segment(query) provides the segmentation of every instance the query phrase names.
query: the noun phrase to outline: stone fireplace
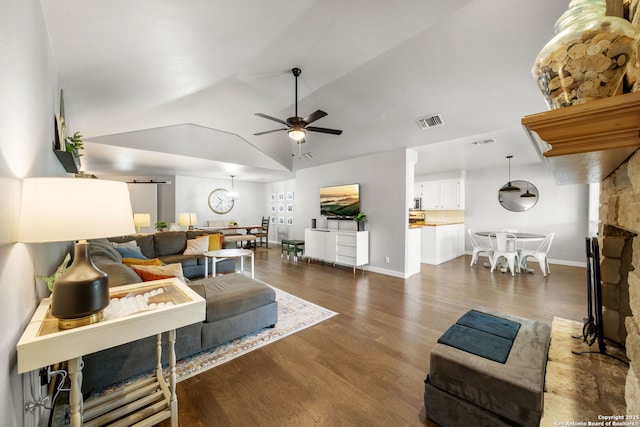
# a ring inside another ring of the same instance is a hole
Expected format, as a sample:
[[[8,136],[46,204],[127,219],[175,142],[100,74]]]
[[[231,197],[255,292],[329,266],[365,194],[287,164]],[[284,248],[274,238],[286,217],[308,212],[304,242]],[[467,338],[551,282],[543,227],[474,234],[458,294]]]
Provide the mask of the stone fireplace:
[[[601,183],[599,241],[602,249],[601,276],[603,284],[603,326],[605,330],[605,337],[625,345],[630,364],[625,387],[625,397],[628,414],[640,414],[640,268],[640,239],[634,237],[640,233],[640,151],[636,151],[631,157]]]
[[[632,315],[629,300],[628,277],[633,268],[632,262],[633,256],[633,241],[636,234],[604,223],[600,235],[602,239],[602,251],[601,271],[603,318],[604,338],[624,346],[627,334],[626,330],[625,319]]]

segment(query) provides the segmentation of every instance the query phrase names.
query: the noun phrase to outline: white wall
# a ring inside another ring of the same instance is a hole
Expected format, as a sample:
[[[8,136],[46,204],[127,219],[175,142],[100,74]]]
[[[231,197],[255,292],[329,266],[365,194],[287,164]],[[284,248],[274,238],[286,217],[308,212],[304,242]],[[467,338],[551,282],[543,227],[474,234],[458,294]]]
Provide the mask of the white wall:
[[[210,208],[208,202],[208,197],[213,190],[220,188],[231,190],[231,179],[224,180],[179,176],[175,176],[175,219],[180,212],[196,212],[199,226],[206,226],[208,220],[222,220],[229,221],[234,220],[241,225],[259,225],[263,216],[268,216],[268,211],[265,203],[266,197],[266,184],[262,183],[245,182],[234,179],[234,190],[239,193],[239,198],[235,200],[234,206],[230,212],[223,215],[214,213]]]
[[[270,218],[269,237],[269,242],[279,242],[282,238],[291,239],[295,238],[304,239],[303,235],[295,237],[295,228],[302,217],[297,213],[301,205],[301,200],[296,193],[296,180],[293,179],[266,184],[265,202],[267,214]],[[288,211],[288,205],[293,205],[293,212]],[[289,194],[292,194],[293,200],[287,200]],[[306,228],[311,226],[311,220],[305,226]],[[279,200],[282,195],[283,200]],[[289,224],[292,220],[294,224]]]
[[[369,263],[368,268],[373,271],[404,277],[405,265],[405,241],[407,229],[407,186],[408,156],[407,150],[401,149],[300,170],[296,171],[295,206],[296,211],[293,238],[304,239],[304,229],[310,227],[312,217],[317,219],[319,228],[326,227],[326,219],[320,216],[319,188],[323,186],[360,183],[361,210],[369,217],[365,228],[370,231]],[[388,255],[390,263],[384,262]]]
[[[132,175],[130,176],[106,176],[100,178],[124,182],[131,182],[135,180],[139,182],[144,182],[153,181],[162,184],[157,184],[157,217],[154,221],[152,217],[151,226],[140,231],[144,232],[154,232],[153,227],[156,221],[164,221],[168,224],[177,220],[177,216],[174,216],[175,206],[175,176],[148,176]],[[146,185],[144,184],[129,184],[132,185]]]
[[[519,167],[511,172],[511,180],[525,180],[535,185],[539,192],[539,200],[533,208],[524,212],[512,212],[505,209],[498,203],[498,189],[507,182],[506,170],[501,168],[467,172],[466,181],[466,198],[465,225],[478,231],[508,228],[524,232],[545,234],[556,232],[549,254],[551,262],[573,265],[585,265],[584,239],[588,234],[588,185],[557,185],[554,178],[547,170],[543,164],[535,166]],[[466,238],[466,250],[470,253],[472,249],[467,235]]]
[[[30,176],[61,176],[66,174],[52,152],[54,114],[57,110],[60,87],[57,70],[50,50],[40,0],[0,0],[0,55],[3,59],[0,69],[0,162],[0,270],[0,298],[2,305],[0,312],[1,331],[0,338],[0,425],[6,427],[29,426],[37,422],[37,416],[23,411],[25,394],[30,401],[31,393],[40,394],[38,388],[23,387],[23,379],[17,372],[16,344],[40,299],[48,294],[45,283],[34,280],[34,274],[51,274],[60,263],[70,248],[70,244],[16,244],[21,192],[21,179]]]

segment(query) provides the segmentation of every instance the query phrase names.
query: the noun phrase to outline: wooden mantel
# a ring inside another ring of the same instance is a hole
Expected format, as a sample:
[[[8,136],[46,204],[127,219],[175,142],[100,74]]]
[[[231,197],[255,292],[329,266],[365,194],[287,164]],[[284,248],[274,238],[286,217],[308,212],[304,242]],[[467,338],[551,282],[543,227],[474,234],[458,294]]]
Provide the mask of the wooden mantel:
[[[599,182],[612,172],[640,146],[640,92],[635,92],[527,116],[521,121],[531,140],[553,174],[559,184],[594,183]]]

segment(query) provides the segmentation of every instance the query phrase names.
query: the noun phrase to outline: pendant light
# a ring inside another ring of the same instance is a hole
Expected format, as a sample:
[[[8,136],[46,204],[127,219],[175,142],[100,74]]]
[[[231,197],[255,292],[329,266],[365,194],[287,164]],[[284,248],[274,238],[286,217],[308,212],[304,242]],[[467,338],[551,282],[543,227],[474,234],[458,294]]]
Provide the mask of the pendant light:
[[[511,155],[505,156],[508,160],[509,164],[509,168],[508,183],[501,187],[499,191],[502,192],[519,192],[520,188],[516,186],[512,185],[512,182],[510,176],[510,163],[511,159],[513,156]]]
[[[234,200],[239,198],[239,193],[234,190],[234,175],[231,175],[231,191],[229,191],[228,190],[227,195],[230,199]]]
[[[537,197],[536,194],[530,192],[529,189],[529,182],[527,182],[527,187],[526,192],[520,195],[520,197],[525,198],[533,198]]]

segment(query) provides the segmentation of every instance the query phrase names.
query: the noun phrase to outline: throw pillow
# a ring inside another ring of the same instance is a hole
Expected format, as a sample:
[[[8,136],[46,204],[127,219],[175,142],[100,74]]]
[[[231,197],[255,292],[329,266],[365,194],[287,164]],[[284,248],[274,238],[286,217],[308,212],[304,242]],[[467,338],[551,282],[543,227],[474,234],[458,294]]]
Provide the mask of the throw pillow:
[[[115,248],[121,247],[128,248],[135,248],[139,246],[135,240],[129,240],[131,241],[124,242],[118,243],[120,242],[111,242],[112,246]]]
[[[164,264],[157,258],[148,259],[132,258],[122,258],[122,263],[129,266],[138,265],[150,265],[161,266]]]
[[[182,269],[182,264],[178,263],[174,263],[163,266],[143,265],[135,265],[130,267],[136,271],[141,270],[152,273],[162,275],[167,275],[175,277],[185,283],[185,280]]]
[[[140,278],[145,282],[156,280],[172,278],[176,276],[168,275],[164,275],[146,271],[142,270],[138,270],[134,269]]]
[[[135,248],[127,247],[123,247],[115,246],[116,251],[118,251],[123,258],[130,258],[147,259],[142,253],[139,247],[135,246]]]
[[[209,246],[209,236],[197,237],[199,238],[187,240],[187,246],[182,255],[201,255],[208,250]]]
[[[225,237],[221,234],[215,233],[217,234],[213,234],[209,235],[209,241],[208,250],[211,251],[218,250],[222,249],[224,238]]]
[[[122,258],[121,256],[115,249],[107,239],[95,239],[89,241],[90,245],[89,249],[91,257],[105,257],[110,260],[114,262],[120,262]]]

